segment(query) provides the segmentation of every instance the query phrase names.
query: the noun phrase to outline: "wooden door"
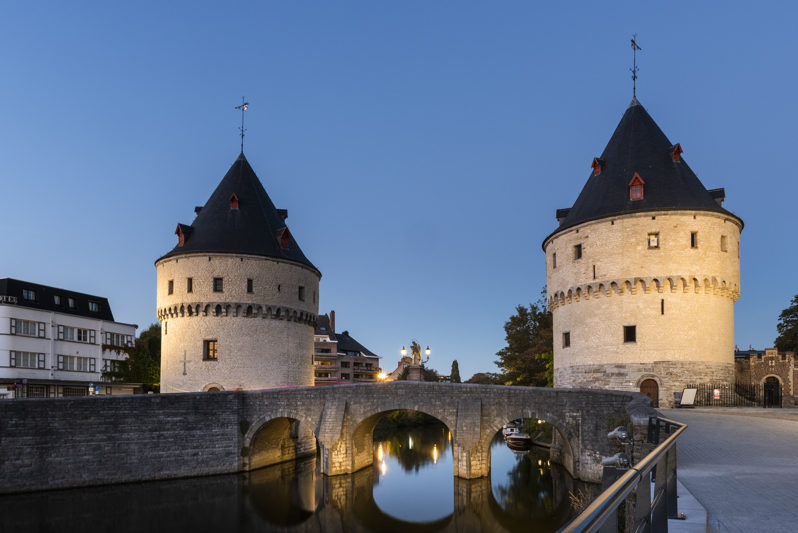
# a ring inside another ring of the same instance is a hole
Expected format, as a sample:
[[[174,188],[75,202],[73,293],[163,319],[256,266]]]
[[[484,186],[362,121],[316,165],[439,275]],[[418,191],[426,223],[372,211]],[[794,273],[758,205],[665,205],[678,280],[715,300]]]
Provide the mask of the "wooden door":
[[[656,381],[652,379],[646,379],[641,383],[640,388],[640,392],[646,395],[651,398],[653,407],[656,408],[658,407],[658,385]]]

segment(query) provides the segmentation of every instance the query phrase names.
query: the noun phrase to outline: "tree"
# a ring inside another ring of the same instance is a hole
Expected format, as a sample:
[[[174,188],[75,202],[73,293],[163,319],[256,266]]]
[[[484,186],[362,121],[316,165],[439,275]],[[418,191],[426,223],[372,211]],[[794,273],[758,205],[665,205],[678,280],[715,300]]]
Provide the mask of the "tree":
[[[779,334],[775,341],[776,348],[782,352],[790,351],[798,354],[798,294],[792,300],[790,306],[781,312],[777,326],[777,330]]]
[[[461,379],[459,371],[459,365],[457,360],[453,360],[450,375],[450,381],[453,383],[461,383]]]
[[[499,385],[503,384],[503,378],[501,374],[495,373],[475,373],[472,377],[467,380],[466,383],[479,384],[488,384]]]
[[[543,296],[537,302],[526,307],[520,305],[516,307],[516,314],[511,316],[504,326],[507,345],[496,354],[500,358],[495,363],[500,367],[504,385],[553,386],[553,342],[552,317]]]
[[[103,372],[103,380],[132,383],[142,383],[147,390],[154,390],[159,386],[160,372],[161,338],[161,329],[159,324],[153,324],[146,330],[142,331],[132,348],[121,348],[104,345],[104,349],[124,351],[128,354],[127,359],[120,361],[111,370]]]

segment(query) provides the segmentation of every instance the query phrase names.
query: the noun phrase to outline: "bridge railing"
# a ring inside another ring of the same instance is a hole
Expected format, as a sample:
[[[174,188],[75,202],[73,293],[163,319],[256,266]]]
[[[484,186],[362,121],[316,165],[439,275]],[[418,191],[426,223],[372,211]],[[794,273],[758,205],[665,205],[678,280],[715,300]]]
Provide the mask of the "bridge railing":
[[[668,532],[668,518],[678,518],[677,503],[676,442],[687,427],[685,424],[660,417],[649,417],[648,442],[657,445],[651,452],[624,473],[592,502],[582,513],[559,531],[563,533],[588,532],[615,533],[619,531],[640,532]],[[618,508],[625,502],[623,524],[618,524]],[[652,480],[654,484],[654,494],[651,498],[651,484]]]

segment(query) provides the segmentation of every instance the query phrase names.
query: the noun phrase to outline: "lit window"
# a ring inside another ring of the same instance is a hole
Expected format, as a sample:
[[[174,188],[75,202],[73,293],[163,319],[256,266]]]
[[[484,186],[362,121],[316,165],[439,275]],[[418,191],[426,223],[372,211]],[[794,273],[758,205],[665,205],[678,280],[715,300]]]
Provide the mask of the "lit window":
[[[659,248],[659,233],[649,233],[647,243],[648,241],[648,248],[651,249],[655,249]]]
[[[574,260],[577,260],[582,258],[582,244],[578,244],[574,246]]]
[[[562,344],[563,348],[566,348],[570,346],[570,332],[563,332],[562,337]]]
[[[624,343],[636,343],[636,326],[632,325],[623,327],[624,337]]]
[[[213,292],[223,292],[223,278],[219,277],[215,277],[214,279],[213,277]]]
[[[640,176],[636,172],[634,176],[629,185],[629,196],[630,200],[639,200],[644,198],[644,182]]]
[[[213,361],[218,360],[218,341],[214,339],[215,340],[203,340],[203,360],[211,360]]]
[[[169,280],[168,283],[168,294],[171,295],[174,293],[174,282],[173,280]]]

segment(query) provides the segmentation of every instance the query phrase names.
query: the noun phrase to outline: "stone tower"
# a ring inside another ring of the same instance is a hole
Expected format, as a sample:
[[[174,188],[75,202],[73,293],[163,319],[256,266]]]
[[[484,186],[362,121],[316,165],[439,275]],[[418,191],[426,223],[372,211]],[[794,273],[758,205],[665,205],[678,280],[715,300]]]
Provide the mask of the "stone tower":
[[[542,242],[546,254],[548,303],[554,317],[554,386],[645,391],[659,406],[673,405],[673,393],[691,382],[734,382],[734,303],[740,295],[739,271],[741,219],[722,207],[724,189],[706,190],[682,157],[681,145],[670,142],[639,102],[633,99],[601,156],[593,159],[591,175],[571,209],[557,209],[558,228]]]
[[[161,393],[259,388],[292,385],[314,385],[313,336],[318,308],[318,290],[321,274],[305,256],[286,225],[287,211],[276,209],[243,153],[233,164],[204,206],[195,208],[196,217],[191,225],[178,224],[175,232],[179,241],[175,248],[155,262],[157,274],[157,314],[162,326]]]

